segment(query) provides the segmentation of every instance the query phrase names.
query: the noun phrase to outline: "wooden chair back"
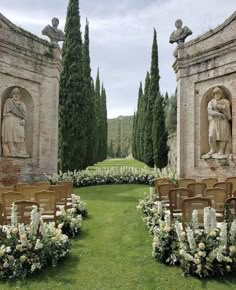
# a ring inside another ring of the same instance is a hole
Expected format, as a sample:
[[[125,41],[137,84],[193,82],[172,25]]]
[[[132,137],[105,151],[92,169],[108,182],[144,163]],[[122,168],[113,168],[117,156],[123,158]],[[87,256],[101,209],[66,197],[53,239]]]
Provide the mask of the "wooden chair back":
[[[231,197],[227,199],[225,203],[227,203],[229,206],[230,211],[233,216],[234,219],[236,219],[236,197]]]
[[[3,205],[4,204],[0,203],[0,225],[3,225],[4,223],[4,218]]]
[[[22,192],[17,192],[13,191],[11,192],[3,193],[2,197],[3,201],[4,220],[5,223],[9,223],[11,218],[11,210],[13,202],[20,201],[18,200],[23,200],[23,196]]]
[[[206,184],[201,182],[196,182],[188,184],[187,189],[188,187],[191,191],[192,190],[194,198],[195,197],[202,197],[203,195],[203,193],[206,188]]]
[[[232,184],[232,191],[236,190],[236,176],[232,177],[225,178],[227,179],[225,181],[227,182],[231,182]]]
[[[187,198],[182,201],[182,221],[183,229],[185,229],[186,225],[189,225],[192,221],[192,216],[193,210],[197,210],[198,212],[198,218],[199,226],[203,226],[204,222],[204,208],[207,207],[211,207],[211,199],[207,198],[199,197],[194,197],[192,198]]]
[[[64,205],[66,209],[67,201],[67,191],[66,186],[62,185],[57,185],[59,184],[51,186],[50,186],[49,190],[52,191],[54,191],[56,194],[56,203],[60,205]]]
[[[37,189],[37,191],[40,191],[47,190],[45,191],[49,190],[50,184],[50,183],[46,181],[44,182],[37,182],[35,185]]]
[[[73,193],[73,183],[69,181],[60,181],[62,182],[58,182],[57,185],[62,185],[66,187],[67,193],[67,198],[71,198],[71,196]]]
[[[160,201],[164,201],[169,202],[169,191],[172,189],[176,188],[176,185],[172,183],[165,183],[158,185],[158,193],[159,199]]]
[[[31,207],[34,205],[38,207],[39,209],[39,204],[36,202],[32,201],[28,201],[22,200],[24,201],[16,201],[15,204],[17,207],[17,217],[18,223],[30,224],[31,220],[31,212],[33,208]]]
[[[24,197],[24,200],[31,201],[35,201],[35,193],[37,190],[36,186],[32,186],[29,185],[25,186],[22,188],[22,192]]]
[[[213,188],[215,183],[219,182],[218,181],[218,179],[216,178],[204,178],[206,179],[202,179],[201,182],[206,184],[206,188],[208,189],[209,188]]]
[[[22,192],[22,188],[25,186],[30,185],[27,183],[19,183],[15,184],[15,189],[13,189],[17,192]]]
[[[226,182],[227,181],[223,182],[218,182],[214,184],[214,188],[221,188],[225,190],[226,193],[227,191],[228,197],[230,197],[232,193],[232,189],[233,187],[231,182]]]
[[[56,219],[56,193],[53,191],[41,191],[35,193],[35,199],[36,201],[43,210],[43,211],[42,215],[43,219],[55,221]]]
[[[2,196],[3,193],[12,192],[14,190],[14,186],[0,186],[0,203],[3,203]]]
[[[187,188],[188,184],[196,182],[196,180],[195,179],[185,178],[181,178],[183,179],[179,179],[178,183],[178,187],[183,188]]]
[[[182,211],[182,202],[185,198],[189,198],[193,196],[193,194],[191,190],[186,188],[174,188],[176,189],[172,189],[169,191],[169,195],[170,209],[171,217],[175,217],[173,216],[177,213],[181,213]]]
[[[212,199],[211,200],[212,206],[216,211],[216,212],[220,213],[224,213],[224,206],[225,202],[228,197],[228,195],[225,191],[224,189],[220,188],[209,188],[211,189],[206,189],[204,193],[204,197]]]

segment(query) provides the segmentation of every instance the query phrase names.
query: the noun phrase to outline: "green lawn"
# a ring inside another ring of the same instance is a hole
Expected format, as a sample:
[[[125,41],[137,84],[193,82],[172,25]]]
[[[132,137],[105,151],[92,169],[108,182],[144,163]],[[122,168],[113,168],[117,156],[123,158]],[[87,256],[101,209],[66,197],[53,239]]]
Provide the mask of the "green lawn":
[[[223,290],[236,289],[236,278],[225,278],[211,281],[182,277],[180,268],[176,267],[168,267],[156,262],[151,255],[151,246],[152,240],[144,226],[136,207],[139,198],[143,196],[144,191],[148,191],[148,187],[140,185],[109,185],[103,186],[86,187],[76,190],[83,200],[87,202],[90,216],[84,223],[81,237],[73,243],[73,249],[71,255],[56,267],[47,269],[34,278],[27,279],[25,283],[20,282],[16,283],[0,283],[0,290],[17,289],[31,289],[38,290],[53,289],[58,290],[62,289],[85,290],[110,290],[114,289],[127,290],[134,290],[138,289],[143,290],[186,290],[197,290],[202,289]]]
[[[88,168],[89,170],[93,170],[101,168],[118,167],[122,167],[126,166],[138,168],[148,168],[148,166],[144,164],[144,163],[134,159],[117,158],[119,159],[109,159],[102,161],[104,162],[99,162],[97,163],[93,166],[89,166]]]

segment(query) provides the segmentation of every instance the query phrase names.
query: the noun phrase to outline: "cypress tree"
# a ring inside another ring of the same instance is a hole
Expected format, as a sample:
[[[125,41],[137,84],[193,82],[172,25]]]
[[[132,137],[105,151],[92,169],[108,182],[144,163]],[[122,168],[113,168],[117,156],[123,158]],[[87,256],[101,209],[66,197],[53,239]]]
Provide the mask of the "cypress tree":
[[[105,160],[107,156],[107,129],[108,131],[107,122],[107,115],[106,98],[106,91],[103,85],[102,84],[101,97],[101,102],[102,120],[102,152],[101,157],[102,155],[102,160]]]
[[[141,110],[143,94],[142,83],[141,81],[140,83],[138,95],[138,105],[136,117],[136,134],[135,139],[136,137],[135,145],[136,143],[136,149],[137,159],[140,160],[141,160],[141,146],[140,142],[141,128]]]
[[[167,167],[166,166],[168,162],[168,145],[167,147],[168,134],[165,128],[165,120],[164,103],[164,99],[160,94],[156,99],[153,114],[153,140],[154,158],[154,162],[156,167],[161,169],[165,167]]]
[[[89,24],[87,20],[86,21],[83,48],[83,53],[84,79],[85,83],[84,84],[84,97],[86,101],[86,121],[85,119],[86,128],[85,126],[86,132],[87,142],[86,151],[85,166],[94,164],[96,158],[95,154],[96,154],[95,146],[94,145],[96,142],[96,125],[95,102],[95,98],[93,90],[93,86],[92,82],[90,62],[89,41]]]
[[[65,39],[62,52],[63,70],[61,74],[59,100],[59,142],[61,165],[63,171],[67,170],[82,169],[85,167],[86,146],[87,145],[86,138],[85,126],[84,126],[86,118],[85,117],[86,113],[85,108],[85,99],[83,95],[84,91],[83,65],[82,42],[80,27],[79,2],[78,0],[70,0],[68,5],[65,29]]]
[[[97,143],[96,141],[97,152],[96,161],[102,161],[102,143],[103,139],[102,135],[103,131],[102,113],[101,96],[101,92],[100,79],[99,70],[98,68],[97,73],[95,87],[95,96],[96,102],[95,100],[96,106],[95,104],[96,110],[96,115],[97,133]]]
[[[134,112],[133,122],[133,126],[132,141],[132,154],[133,158],[137,159],[135,158],[137,157],[136,154],[136,113]]]
[[[145,129],[146,119],[145,119],[147,107],[149,93],[150,81],[150,76],[149,72],[147,72],[145,80],[145,84],[143,96],[141,104],[140,115],[140,160],[144,162],[144,147],[145,133]]]
[[[154,33],[152,49],[152,57],[150,73],[151,75],[150,86],[148,100],[147,108],[145,116],[146,116],[145,132],[144,145],[144,161],[148,166],[153,167],[154,165],[153,141],[152,131],[154,130],[152,129],[153,123],[153,110],[156,98],[158,97],[159,93],[159,83],[160,75],[159,77],[158,56],[158,51],[157,42],[156,31],[154,28]]]

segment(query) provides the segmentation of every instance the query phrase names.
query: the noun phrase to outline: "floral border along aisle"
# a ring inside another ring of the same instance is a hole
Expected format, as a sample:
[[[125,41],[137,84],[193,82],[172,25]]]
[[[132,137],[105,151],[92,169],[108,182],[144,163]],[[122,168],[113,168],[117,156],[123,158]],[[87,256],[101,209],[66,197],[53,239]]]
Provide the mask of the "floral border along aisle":
[[[227,219],[221,223],[217,224],[216,219],[216,214],[214,208],[204,208],[204,225],[200,228],[198,221],[198,214],[197,209],[193,211],[191,224],[184,230],[180,221],[176,220],[171,222],[169,212],[166,208],[165,204],[156,200],[156,196],[150,191],[150,194],[145,194],[144,200],[141,199],[137,208],[142,210],[143,214],[143,220],[146,224],[150,233],[154,235],[153,248],[153,256],[161,263],[176,265],[180,265],[185,275],[191,275],[201,277],[210,277],[234,273],[236,269],[236,220],[232,221],[229,211],[226,215]]]

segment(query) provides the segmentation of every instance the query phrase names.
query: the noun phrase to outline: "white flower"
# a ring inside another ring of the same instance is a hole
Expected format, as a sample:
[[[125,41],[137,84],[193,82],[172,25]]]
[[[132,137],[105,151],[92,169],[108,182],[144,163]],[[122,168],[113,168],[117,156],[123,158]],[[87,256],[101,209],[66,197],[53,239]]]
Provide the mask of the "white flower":
[[[227,225],[224,221],[222,224],[220,235],[221,245],[223,246],[227,246]]]
[[[192,221],[193,229],[196,230],[199,228],[198,219],[198,211],[197,210],[193,210],[192,217]]]
[[[11,209],[11,224],[15,226],[17,226],[18,221],[17,216],[17,207],[13,201]]]
[[[168,212],[166,212],[165,217],[165,222],[166,226],[169,226],[170,228],[170,213]]]
[[[4,262],[3,267],[4,268],[8,268],[9,267],[9,263],[8,262]]]
[[[205,207],[207,208],[204,208],[204,228],[206,233],[209,233],[211,230],[211,211],[209,207]]]
[[[235,253],[236,251],[236,247],[234,246],[230,246],[229,249],[231,253]]]
[[[228,265],[227,264],[226,269],[227,271],[231,271],[231,267]]]
[[[210,232],[209,236],[213,238],[217,236],[216,230],[215,232],[214,230]]]
[[[21,256],[20,257],[20,262],[23,263],[26,261],[26,257],[27,256],[23,255]]]
[[[236,232],[236,220],[234,220],[231,225],[230,232],[230,239],[231,243],[234,243],[235,242]]]
[[[188,227],[186,230],[187,234],[187,237],[190,249],[192,250],[196,248],[196,243],[194,238],[194,234],[192,229]]]
[[[6,253],[10,253],[11,251],[11,247],[9,245],[6,249]]]
[[[198,245],[198,248],[202,250],[206,249],[205,248],[205,244],[202,242],[201,241]]]

